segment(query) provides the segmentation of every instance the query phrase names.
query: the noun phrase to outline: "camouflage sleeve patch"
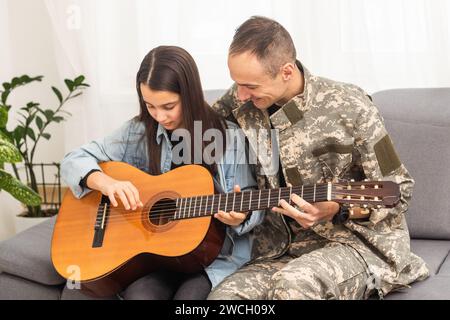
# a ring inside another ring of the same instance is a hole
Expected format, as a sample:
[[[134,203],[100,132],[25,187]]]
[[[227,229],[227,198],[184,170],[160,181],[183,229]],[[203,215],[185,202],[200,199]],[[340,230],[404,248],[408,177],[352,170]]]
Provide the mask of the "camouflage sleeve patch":
[[[325,145],[327,146],[317,148],[312,151],[312,154],[316,157],[318,157],[324,154],[331,152],[342,154],[351,154],[353,151],[353,145],[349,145],[331,144]]]
[[[401,166],[401,162],[397,153],[389,136],[390,135],[385,135],[380,141],[375,144],[374,149],[380,168],[381,172],[383,176],[387,176]]]
[[[286,168],[286,180],[294,186],[298,186],[303,185],[303,181],[297,167],[293,167],[289,168]]]

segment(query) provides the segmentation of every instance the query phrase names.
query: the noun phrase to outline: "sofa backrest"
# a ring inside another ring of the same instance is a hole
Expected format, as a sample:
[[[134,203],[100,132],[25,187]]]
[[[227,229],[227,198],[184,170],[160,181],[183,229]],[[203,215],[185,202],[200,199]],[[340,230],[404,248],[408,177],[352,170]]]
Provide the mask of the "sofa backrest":
[[[216,89],[214,90],[205,90],[204,93],[204,97],[207,102],[211,105],[225,93],[227,91],[224,89]]]
[[[416,182],[407,216],[408,224],[412,238],[439,239],[450,239],[450,101],[450,88],[436,88],[432,89],[399,89],[376,92],[372,97],[385,120],[385,124],[402,161]]]

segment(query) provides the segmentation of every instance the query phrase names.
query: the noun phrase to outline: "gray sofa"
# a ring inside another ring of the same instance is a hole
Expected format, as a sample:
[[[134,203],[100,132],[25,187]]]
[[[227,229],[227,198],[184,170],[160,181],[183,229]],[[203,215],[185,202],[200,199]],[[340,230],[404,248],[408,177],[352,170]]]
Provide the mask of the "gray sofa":
[[[411,289],[391,293],[385,299],[450,299],[450,197],[448,193],[450,189],[447,185],[450,179],[450,88],[440,89],[405,89],[382,91],[372,96],[385,119],[387,129],[390,133],[402,160],[416,180],[414,194],[408,215],[412,251],[425,259],[432,275],[425,281],[413,284]],[[63,278],[55,272],[50,261],[50,244],[55,218],[23,232],[0,244],[0,299],[91,299],[78,291],[66,289]],[[207,101],[214,101],[223,91],[207,91]]]

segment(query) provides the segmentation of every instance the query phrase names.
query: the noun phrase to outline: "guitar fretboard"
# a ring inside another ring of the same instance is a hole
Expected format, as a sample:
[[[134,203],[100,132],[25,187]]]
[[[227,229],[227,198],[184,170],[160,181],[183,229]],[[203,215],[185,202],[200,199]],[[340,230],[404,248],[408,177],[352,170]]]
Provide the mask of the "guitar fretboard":
[[[174,220],[178,220],[199,217],[210,216],[218,212],[219,210],[227,212],[232,211],[243,212],[266,209],[278,206],[279,201],[283,199],[291,205],[291,195],[294,193],[311,203],[331,200],[331,184],[317,184],[309,186],[286,187],[275,189],[255,190],[251,190],[235,193],[231,193],[208,195],[176,199],[176,210],[174,216]]]

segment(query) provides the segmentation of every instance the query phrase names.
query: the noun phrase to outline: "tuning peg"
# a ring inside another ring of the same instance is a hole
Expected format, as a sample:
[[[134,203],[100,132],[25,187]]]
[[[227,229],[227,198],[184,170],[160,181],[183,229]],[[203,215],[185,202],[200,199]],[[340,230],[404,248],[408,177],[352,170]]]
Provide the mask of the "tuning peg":
[[[366,197],[362,196],[361,195],[360,200],[364,201],[366,199],[364,198]]]
[[[365,185],[361,185],[361,189],[364,190],[365,190]]]
[[[379,185],[375,185],[374,188],[375,189],[379,189]]]
[[[379,201],[379,198],[378,197],[374,197],[375,202],[376,201]]]
[[[351,179],[350,182],[355,182],[355,179]]]

